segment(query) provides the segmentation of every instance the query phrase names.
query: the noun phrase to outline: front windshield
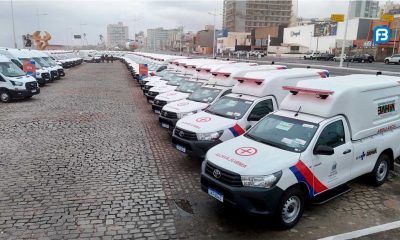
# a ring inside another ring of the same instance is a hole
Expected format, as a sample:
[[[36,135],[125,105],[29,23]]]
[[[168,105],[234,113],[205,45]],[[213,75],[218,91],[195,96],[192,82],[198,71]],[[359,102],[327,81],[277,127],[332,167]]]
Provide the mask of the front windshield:
[[[38,69],[42,69],[42,67],[35,59],[34,63],[35,61],[35,68]],[[20,58],[18,59],[22,62],[28,61],[31,61],[31,59],[27,58]]]
[[[177,91],[185,93],[192,93],[197,89],[203,85],[203,83],[201,82],[186,81],[182,83],[181,84],[176,90]]]
[[[40,58],[32,58],[37,62],[43,67],[50,67],[50,66],[44,59]]]
[[[313,123],[307,122],[300,120],[271,114],[266,117],[257,123],[245,136],[254,140],[260,142],[282,149],[294,152],[302,152],[306,149],[313,137],[319,125]]]
[[[161,80],[168,81],[170,81],[172,77],[176,76],[177,74],[172,72],[168,72],[163,75],[165,76],[162,76]]]
[[[182,82],[183,82],[189,78],[182,76],[176,76],[176,75],[172,77],[170,81],[168,81],[167,85],[176,86],[180,86]]]
[[[11,77],[17,77],[24,76],[26,75],[24,71],[21,70],[18,66],[11,62],[0,62],[0,73],[4,75],[4,76]]]
[[[253,101],[251,101],[244,99],[229,97],[223,97],[209,107],[206,111],[212,114],[224,117],[238,120],[239,118],[240,120],[250,107],[252,105]]]
[[[50,66],[54,66],[57,64],[49,57],[43,57],[43,58]]]
[[[210,103],[218,96],[221,91],[221,89],[218,89],[206,87],[201,87],[193,92],[188,99],[193,101],[206,103]]]

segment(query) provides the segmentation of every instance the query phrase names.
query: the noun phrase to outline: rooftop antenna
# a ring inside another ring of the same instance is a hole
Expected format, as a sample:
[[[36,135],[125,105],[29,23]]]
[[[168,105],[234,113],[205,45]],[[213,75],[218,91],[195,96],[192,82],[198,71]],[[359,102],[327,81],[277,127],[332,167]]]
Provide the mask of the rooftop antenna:
[[[294,116],[297,117],[298,116],[301,109],[301,105],[297,111]]]

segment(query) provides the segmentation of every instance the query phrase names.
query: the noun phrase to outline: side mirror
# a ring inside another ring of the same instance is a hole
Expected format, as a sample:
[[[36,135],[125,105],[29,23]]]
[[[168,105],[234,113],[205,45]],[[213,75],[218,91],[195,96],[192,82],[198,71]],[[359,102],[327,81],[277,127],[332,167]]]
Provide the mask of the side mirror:
[[[313,152],[315,156],[316,155],[333,155],[334,153],[334,149],[331,147],[324,145],[320,145],[316,147]]]
[[[259,121],[262,117],[256,114],[250,114],[248,118],[248,121]]]

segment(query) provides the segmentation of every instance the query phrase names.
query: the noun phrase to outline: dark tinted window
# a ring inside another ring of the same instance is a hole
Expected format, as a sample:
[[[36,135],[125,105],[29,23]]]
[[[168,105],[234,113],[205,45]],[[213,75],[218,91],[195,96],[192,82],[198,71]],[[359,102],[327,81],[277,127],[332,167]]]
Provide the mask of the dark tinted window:
[[[262,102],[257,103],[251,112],[249,116],[252,115],[256,115],[260,117],[263,117],[269,113],[273,111],[273,103],[271,99],[267,99],[269,100],[260,101]]]
[[[334,148],[341,145],[345,143],[345,135],[344,128],[343,124],[341,120],[339,120],[326,126],[319,137],[318,141],[317,142],[317,146],[321,145],[325,145]]]

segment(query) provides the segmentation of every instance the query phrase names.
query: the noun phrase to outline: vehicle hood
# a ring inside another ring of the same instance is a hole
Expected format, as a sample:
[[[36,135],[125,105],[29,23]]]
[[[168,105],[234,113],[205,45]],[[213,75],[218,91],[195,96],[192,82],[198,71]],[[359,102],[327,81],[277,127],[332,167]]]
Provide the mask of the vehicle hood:
[[[30,76],[21,76],[19,77],[6,77],[9,79],[15,81],[13,80],[25,83],[35,81],[37,80],[34,77]]]
[[[166,81],[160,80],[156,80],[148,82],[144,85],[149,86],[153,86],[151,87],[166,85],[167,83]]]
[[[165,93],[173,91],[177,88],[177,86],[165,85],[159,85],[161,86],[156,86],[150,89],[150,91],[155,92],[161,93]]]
[[[181,100],[169,103],[163,107],[163,110],[171,112],[180,113],[184,113],[203,110],[209,106],[209,104],[205,103],[198,102],[185,99]]]
[[[154,99],[159,100],[160,100],[168,102],[172,102],[180,100],[185,99],[190,95],[189,93],[185,93],[176,91],[170,91],[172,92],[167,92],[159,95]]]
[[[187,116],[179,120],[176,125],[179,128],[187,130],[192,132],[199,133],[208,133],[226,129],[233,127],[237,122],[237,120],[222,117],[205,112],[200,112],[193,115]]]
[[[210,163],[227,170],[243,175],[268,175],[294,166],[300,158],[300,153],[296,153],[284,150],[261,143],[250,139],[244,136],[240,136],[238,137],[224,142],[210,149],[207,153],[206,158]]]
[[[158,76],[150,76],[145,78],[142,80],[150,82],[154,81],[159,80],[162,78]]]

